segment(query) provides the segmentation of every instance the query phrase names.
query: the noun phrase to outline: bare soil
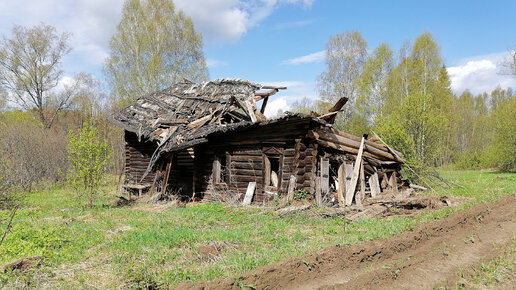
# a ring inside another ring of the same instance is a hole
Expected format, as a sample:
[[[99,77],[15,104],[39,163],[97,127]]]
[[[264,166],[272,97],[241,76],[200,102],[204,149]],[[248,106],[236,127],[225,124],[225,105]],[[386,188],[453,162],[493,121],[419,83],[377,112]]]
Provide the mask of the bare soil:
[[[297,258],[292,258],[270,265],[258,268],[242,275],[237,279],[222,279],[196,284],[182,284],[177,288],[184,289],[239,289],[243,286],[249,286],[258,289],[414,289],[426,289],[438,287],[448,288],[453,286],[459,278],[457,272],[472,265],[476,265],[495,257],[503,251],[503,246],[511,242],[516,236],[516,195],[508,195],[495,202],[482,204],[467,210],[457,212],[441,220],[421,224],[412,230],[388,239],[383,239],[347,246],[335,246]],[[509,284],[509,289],[516,286]]]

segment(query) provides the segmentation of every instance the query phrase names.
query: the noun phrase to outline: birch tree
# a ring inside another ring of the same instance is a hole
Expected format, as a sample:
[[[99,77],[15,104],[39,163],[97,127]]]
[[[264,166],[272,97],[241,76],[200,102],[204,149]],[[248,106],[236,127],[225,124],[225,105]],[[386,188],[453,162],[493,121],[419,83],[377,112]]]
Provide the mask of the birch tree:
[[[4,37],[0,44],[0,82],[9,94],[9,99],[27,111],[35,111],[39,120],[46,129],[51,127],[59,111],[69,104],[73,94],[70,88],[59,91],[55,91],[62,76],[61,63],[62,59],[71,49],[68,44],[69,34],[65,33],[59,34],[53,26],[42,24],[29,28],[18,26],[13,27],[9,38]]]
[[[363,65],[367,57],[367,43],[358,31],[349,31],[351,32],[341,33],[331,37],[326,45],[326,69],[318,78],[318,84],[320,93],[322,100],[333,105],[336,101],[342,97],[347,97],[348,101],[337,121],[341,127],[349,124],[349,120],[353,113],[353,108],[358,96],[358,86],[357,81],[363,69]]]
[[[181,11],[177,12],[171,0],[126,0],[122,12],[122,17],[117,29],[110,42],[111,53],[105,65],[105,72],[113,93],[125,104],[144,94],[163,89],[175,83],[183,81],[185,78],[192,81],[203,81],[209,78],[203,53],[202,36],[195,31],[192,20]]]

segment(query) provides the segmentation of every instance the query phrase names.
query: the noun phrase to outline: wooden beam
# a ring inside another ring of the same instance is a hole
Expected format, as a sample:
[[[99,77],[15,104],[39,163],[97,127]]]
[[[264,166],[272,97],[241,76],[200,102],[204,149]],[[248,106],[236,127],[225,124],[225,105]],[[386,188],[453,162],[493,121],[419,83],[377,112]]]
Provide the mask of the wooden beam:
[[[346,180],[345,163],[341,163],[338,169],[338,182],[339,186],[337,192],[337,196],[339,204],[339,206],[344,206],[345,202],[344,193],[346,189]]]
[[[294,193],[296,185],[296,177],[295,175],[291,175],[289,181],[288,190],[287,201],[292,201],[294,197]]]
[[[168,184],[168,180],[170,175],[171,168],[174,155],[174,153],[171,153],[171,154],[168,161],[167,162],[165,174],[163,183],[162,190],[161,194],[164,195],[166,194],[166,189]]]
[[[265,110],[268,100],[268,96],[264,98],[263,101],[260,111],[261,114],[264,114]]]
[[[245,196],[242,204],[245,205],[250,205],[255,192],[256,186],[256,182],[249,182],[247,188]]]
[[[349,188],[347,188],[346,195],[345,200],[346,198],[346,204],[347,206],[351,205],[354,195],[359,175],[360,167],[362,162],[362,158],[364,147],[364,143],[367,135],[364,135],[362,138],[357,157],[355,162],[352,176]]]
[[[360,178],[359,176],[360,184],[360,193],[357,195],[356,200],[356,204],[358,205],[362,205],[362,200],[364,199],[365,195],[365,183],[364,166],[364,162],[361,162],[360,171]]]
[[[371,196],[372,198],[376,198],[381,192],[381,189],[379,183],[378,174],[379,173],[375,172],[370,176],[369,180],[369,184],[371,191]]]
[[[321,195],[327,195],[329,191],[329,160],[326,158],[321,157],[320,162],[320,179],[321,185],[320,183],[321,191]]]
[[[339,135],[322,130],[318,130],[319,138],[326,141],[330,141],[335,143],[357,149],[359,148],[361,142],[359,142],[350,138]],[[377,158],[382,157],[390,160],[394,160],[400,162],[404,162],[404,160],[389,152],[388,153],[388,149],[382,150],[368,144],[366,144],[365,149],[367,153],[368,151],[372,155]]]

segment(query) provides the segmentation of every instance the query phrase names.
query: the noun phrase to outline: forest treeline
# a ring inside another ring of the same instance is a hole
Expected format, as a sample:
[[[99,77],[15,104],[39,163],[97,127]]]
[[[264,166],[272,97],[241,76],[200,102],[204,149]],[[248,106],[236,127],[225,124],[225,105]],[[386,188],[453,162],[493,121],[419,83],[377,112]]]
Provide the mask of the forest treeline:
[[[208,80],[209,76],[203,52],[202,36],[195,31],[192,20],[182,12],[176,10],[171,0],[125,0],[121,20],[110,42],[110,52],[104,66],[103,79],[84,72],[65,79],[61,64],[64,57],[72,50],[69,32],[59,32],[52,26],[42,23],[33,27],[14,26],[9,35],[4,35],[0,43],[0,207],[8,192],[31,189],[50,184],[65,184],[70,175],[86,168],[71,168],[83,163],[98,167],[100,163],[105,171],[121,175],[123,167],[124,141],[122,131],[109,123],[106,118],[113,112],[141,95],[168,87],[173,83],[185,79],[196,81]],[[317,80],[321,99],[315,102],[302,101],[294,106],[297,111],[304,112],[314,111],[325,112],[341,97],[348,97],[349,101],[337,121],[337,127],[358,135],[374,132],[405,155],[414,169],[434,166],[452,165],[458,168],[496,168],[511,172],[516,172],[516,99],[511,89],[500,88],[476,96],[467,91],[456,97],[450,89],[450,81],[438,45],[429,33],[425,33],[396,53],[385,43],[369,52],[367,43],[357,31],[333,35],[327,43],[326,67]],[[516,74],[516,57],[511,55],[513,60],[508,63],[511,73]],[[81,135],[91,143],[92,148],[81,148]],[[88,156],[87,152],[97,152],[101,149],[106,152],[96,156]],[[101,156],[109,157],[108,162],[96,163]],[[72,157],[80,148],[86,155]],[[94,143],[95,138],[107,142]]]
[[[325,112],[341,97],[347,97],[349,101],[337,121],[336,126],[345,131],[358,135],[376,133],[385,141],[404,154],[412,168],[419,169],[437,166],[450,165],[460,169],[473,168],[497,168],[503,171],[516,172],[516,98],[511,88],[497,88],[491,92],[474,95],[467,91],[457,96],[452,93],[450,79],[440,53],[440,48],[430,33],[423,33],[412,44],[406,43],[399,52],[395,53],[385,42],[368,54],[367,43],[356,30],[332,36],[328,42],[326,50],[326,69],[317,80],[320,92],[320,99],[314,103],[304,100],[293,105],[295,111],[307,113],[311,111]]]

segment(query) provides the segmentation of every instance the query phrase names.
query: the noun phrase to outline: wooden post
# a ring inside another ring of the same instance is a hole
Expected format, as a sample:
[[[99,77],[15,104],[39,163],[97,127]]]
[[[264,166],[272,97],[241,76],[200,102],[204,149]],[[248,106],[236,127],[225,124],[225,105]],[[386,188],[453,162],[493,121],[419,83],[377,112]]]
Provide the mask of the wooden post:
[[[364,168],[364,164],[365,163],[361,162],[360,171],[360,178],[359,176],[360,184],[360,193],[357,195],[356,200],[356,204],[358,205],[362,205],[362,200],[364,199],[365,195],[365,181]]]
[[[375,172],[370,176],[369,181],[369,185],[371,189],[371,196],[372,198],[376,198],[376,196],[380,194],[381,191],[378,178],[378,174],[379,173]]]
[[[269,159],[265,153],[263,157],[264,165],[264,189],[266,186],[270,186],[271,182],[271,164]]]
[[[219,157],[215,157],[214,161],[213,162],[213,168],[212,177],[213,185],[214,185],[221,182],[220,178],[221,172],[221,163]]]
[[[339,186],[337,192],[337,196],[339,204],[339,206],[344,206],[345,204],[344,194],[346,187],[346,179],[345,164],[343,163],[339,165],[338,172],[338,182]]]
[[[361,140],[361,141],[357,157],[354,165],[353,172],[349,188],[347,188],[346,195],[345,200],[346,198],[346,205],[351,205],[354,195],[357,184],[360,169],[362,161],[362,157],[364,148],[364,144],[365,140],[367,137],[367,135],[364,135]]]
[[[168,183],[168,181],[171,169],[173,159],[174,155],[174,153],[171,153],[171,154],[168,161],[167,162],[166,171],[165,173],[163,185],[161,194],[164,195],[166,194],[166,190]]]
[[[391,176],[391,185],[393,192],[397,193],[398,192],[397,177],[396,171],[394,171]]]
[[[320,163],[320,177],[321,195],[327,195],[329,191],[329,160],[326,158],[322,158],[321,156]]]
[[[248,185],[244,199],[242,204],[245,205],[250,205],[255,192],[256,186],[256,182],[249,182]]]
[[[288,189],[287,201],[292,201],[294,197],[294,193],[296,185],[296,176],[291,174],[289,182]]]
[[[346,163],[344,166],[345,172],[345,191],[343,192],[346,192],[347,188],[351,187],[350,186],[351,178],[353,170],[353,165],[351,164]]]
[[[265,110],[268,100],[268,96],[264,98],[263,101],[260,112],[263,114],[264,114]]]

